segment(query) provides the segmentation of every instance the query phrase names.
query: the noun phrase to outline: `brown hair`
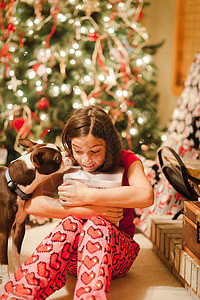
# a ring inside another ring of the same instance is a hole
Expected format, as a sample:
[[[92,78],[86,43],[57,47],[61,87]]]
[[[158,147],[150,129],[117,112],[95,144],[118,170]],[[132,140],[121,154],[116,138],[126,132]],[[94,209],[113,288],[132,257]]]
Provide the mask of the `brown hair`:
[[[92,134],[94,137],[104,139],[106,146],[106,152],[105,161],[101,168],[102,172],[103,171],[109,170],[115,167],[118,163],[121,156],[121,141],[119,135],[108,114],[104,110],[97,106],[86,106],[75,111],[71,118],[69,119],[64,128],[62,134],[62,142],[65,150],[72,154],[72,147],[71,142],[73,138],[82,137]]]

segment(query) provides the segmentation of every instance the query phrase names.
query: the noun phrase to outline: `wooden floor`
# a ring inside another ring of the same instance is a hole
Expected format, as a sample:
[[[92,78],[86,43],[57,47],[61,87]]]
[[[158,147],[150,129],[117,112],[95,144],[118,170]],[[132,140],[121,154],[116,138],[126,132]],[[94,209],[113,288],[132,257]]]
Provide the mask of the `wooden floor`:
[[[182,241],[182,218],[173,221],[171,216],[154,216],[151,220],[151,229],[150,238],[153,244],[154,251],[167,266],[170,270],[188,291],[191,296],[195,299],[200,299],[200,266],[183,250]]]

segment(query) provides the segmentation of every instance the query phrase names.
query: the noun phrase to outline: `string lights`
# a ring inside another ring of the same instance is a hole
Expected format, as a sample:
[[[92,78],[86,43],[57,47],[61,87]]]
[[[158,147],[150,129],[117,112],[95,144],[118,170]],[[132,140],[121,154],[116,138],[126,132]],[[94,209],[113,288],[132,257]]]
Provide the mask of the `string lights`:
[[[145,110],[144,103],[137,104],[137,89],[143,85],[151,85],[155,72],[152,55],[148,47],[149,40],[143,21],[142,11],[144,4],[142,0],[134,1],[117,1],[113,0],[107,1],[88,0],[80,1],[74,0],[64,1],[52,0],[2,1],[0,19],[1,30],[0,75],[0,81],[5,83],[9,93],[2,103],[17,105],[20,116],[16,115],[16,109],[12,110],[13,120],[17,117],[21,117],[25,104],[30,111],[27,135],[33,134],[36,139],[44,138],[44,129],[48,128],[46,135],[50,133],[56,121],[65,122],[67,114],[71,108],[76,109],[84,105],[97,104],[103,107],[111,116],[128,148],[132,149],[132,139],[142,132],[140,127],[149,122],[147,114],[141,114],[141,108]],[[1,135],[5,135],[5,131],[13,125],[8,122],[6,115],[1,113],[2,125]],[[33,123],[37,122],[37,131],[32,132]],[[16,139],[23,133],[20,127]],[[148,150],[154,142],[149,141]],[[143,95],[140,90],[141,97],[145,97],[146,89]],[[142,138],[137,137],[143,146]]]

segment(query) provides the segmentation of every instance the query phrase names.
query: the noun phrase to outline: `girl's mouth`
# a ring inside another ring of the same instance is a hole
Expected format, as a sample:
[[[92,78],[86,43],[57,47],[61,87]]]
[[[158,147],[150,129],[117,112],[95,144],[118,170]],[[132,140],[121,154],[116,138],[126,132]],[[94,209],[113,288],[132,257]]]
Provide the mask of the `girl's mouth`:
[[[94,164],[87,164],[89,165],[85,164],[82,164],[82,167],[86,169],[90,169],[94,167],[96,165]]]

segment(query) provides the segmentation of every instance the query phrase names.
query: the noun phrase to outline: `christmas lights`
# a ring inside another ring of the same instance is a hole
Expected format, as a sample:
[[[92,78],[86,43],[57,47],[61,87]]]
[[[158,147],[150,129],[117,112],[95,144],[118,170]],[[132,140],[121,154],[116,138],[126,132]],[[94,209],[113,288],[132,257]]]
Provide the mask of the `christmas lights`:
[[[37,140],[41,137],[55,141],[56,137],[61,134],[62,126],[57,129],[55,124],[58,120],[64,123],[72,109],[76,109],[84,105],[97,104],[103,107],[110,115],[120,133],[125,147],[144,154],[151,148],[147,145],[159,144],[158,137],[148,136],[149,130],[147,125],[153,120],[152,126],[157,127],[155,115],[155,96],[151,84],[155,82],[156,72],[153,63],[150,45],[147,52],[148,40],[148,34],[144,25],[142,12],[144,3],[140,1],[99,1],[95,0],[43,1],[23,0],[19,1],[12,1],[9,6],[6,1],[2,11],[1,23],[2,27],[0,35],[1,40],[0,63],[0,89],[3,96],[2,112],[6,111],[8,104],[15,104],[19,107],[16,115],[16,109],[10,108],[8,116],[1,114],[0,131],[3,137],[8,130],[13,130],[13,125],[7,119],[14,120],[15,139],[25,134],[30,135]],[[29,112],[29,122],[22,116],[25,103]],[[138,149],[133,148],[143,140]],[[15,123],[16,116],[19,120]],[[144,143],[145,147],[141,147]]]

